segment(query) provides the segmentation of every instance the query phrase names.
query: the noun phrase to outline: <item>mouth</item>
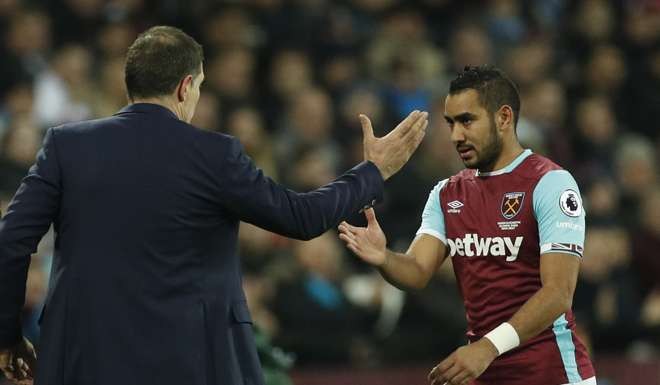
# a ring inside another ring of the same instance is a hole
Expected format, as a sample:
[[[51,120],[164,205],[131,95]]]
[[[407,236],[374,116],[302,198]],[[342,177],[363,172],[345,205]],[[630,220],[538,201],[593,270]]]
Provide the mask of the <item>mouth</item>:
[[[457,147],[457,150],[460,156],[463,160],[467,160],[475,155],[475,150],[471,147],[466,147]]]

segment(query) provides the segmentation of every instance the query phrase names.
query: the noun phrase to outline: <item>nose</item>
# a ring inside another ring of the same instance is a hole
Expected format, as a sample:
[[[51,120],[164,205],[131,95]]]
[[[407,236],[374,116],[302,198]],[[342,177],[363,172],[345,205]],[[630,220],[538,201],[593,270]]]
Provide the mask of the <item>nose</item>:
[[[458,123],[454,123],[451,129],[451,133],[450,137],[451,141],[455,144],[463,142],[466,140],[463,127],[462,125]]]

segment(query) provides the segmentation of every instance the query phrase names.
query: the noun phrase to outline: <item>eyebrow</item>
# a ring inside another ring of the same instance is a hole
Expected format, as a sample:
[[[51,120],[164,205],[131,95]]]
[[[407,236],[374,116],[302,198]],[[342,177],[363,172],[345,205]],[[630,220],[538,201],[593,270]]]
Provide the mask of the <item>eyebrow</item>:
[[[459,114],[452,117],[447,115],[444,115],[446,121],[449,123],[456,121],[474,120],[478,116],[476,115],[468,112],[464,112]]]

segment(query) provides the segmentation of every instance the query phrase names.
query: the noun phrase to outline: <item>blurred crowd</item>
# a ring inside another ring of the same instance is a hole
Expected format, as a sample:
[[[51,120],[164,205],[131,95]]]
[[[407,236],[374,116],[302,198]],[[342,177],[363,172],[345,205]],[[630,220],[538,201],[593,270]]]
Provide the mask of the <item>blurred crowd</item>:
[[[247,0],[241,1],[167,0],[0,0],[0,197],[5,208],[37,153],[46,128],[60,123],[111,115],[127,103],[123,81],[124,53],[137,34],[155,23],[179,26],[204,44],[206,80],[193,123],[199,128],[237,135],[256,164],[274,179],[302,192],[325,184],[362,159],[361,134],[357,113],[369,115],[378,136],[387,132],[413,108],[430,111],[431,122],[426,139],[409,164],[386,184],[386,194],[376,211],[391,248],[403,252],[415,235],[428,194],[434,185],[462,168],[443,118],[443,105],[449,82],[464,65],[494,63],[506,71],[520,88],[523,105],[517,134],[526,147],[547,156],[573,173],[579,183],[587,211],[586,248],[574,304],[582,335],[595,355],[613,353],[641,359],[659,356],[660,346],[660,184],[658,169],[660,149],[660,0],[493,0],[487,1],[415,0]],[[243,223],[240,233],[245,289],[256,326],[276,344],[295,355],[298,367],[326,365],[376,366],[437,361],[464,341],[464,311],[448,262],[426,290],[404,293],[385,283],[378,274],[351,256],[332,231],[309,242],[296,242]],[[49,233],[31,263],[24,320],[26,334],[34,339],[39,335],[37,322],[46,291],[53,240]]]

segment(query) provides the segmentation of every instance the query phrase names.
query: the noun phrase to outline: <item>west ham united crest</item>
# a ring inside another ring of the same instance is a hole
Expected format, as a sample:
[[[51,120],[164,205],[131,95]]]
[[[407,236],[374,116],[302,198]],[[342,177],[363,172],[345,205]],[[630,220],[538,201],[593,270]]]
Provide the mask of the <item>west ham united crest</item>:
[[[503,199],[501,207],[501,213],[505,219],[509,220],[515,217],[520,211],[522,207],[525,194],[524,192],[508,192],[510,193],[505,193]]]

